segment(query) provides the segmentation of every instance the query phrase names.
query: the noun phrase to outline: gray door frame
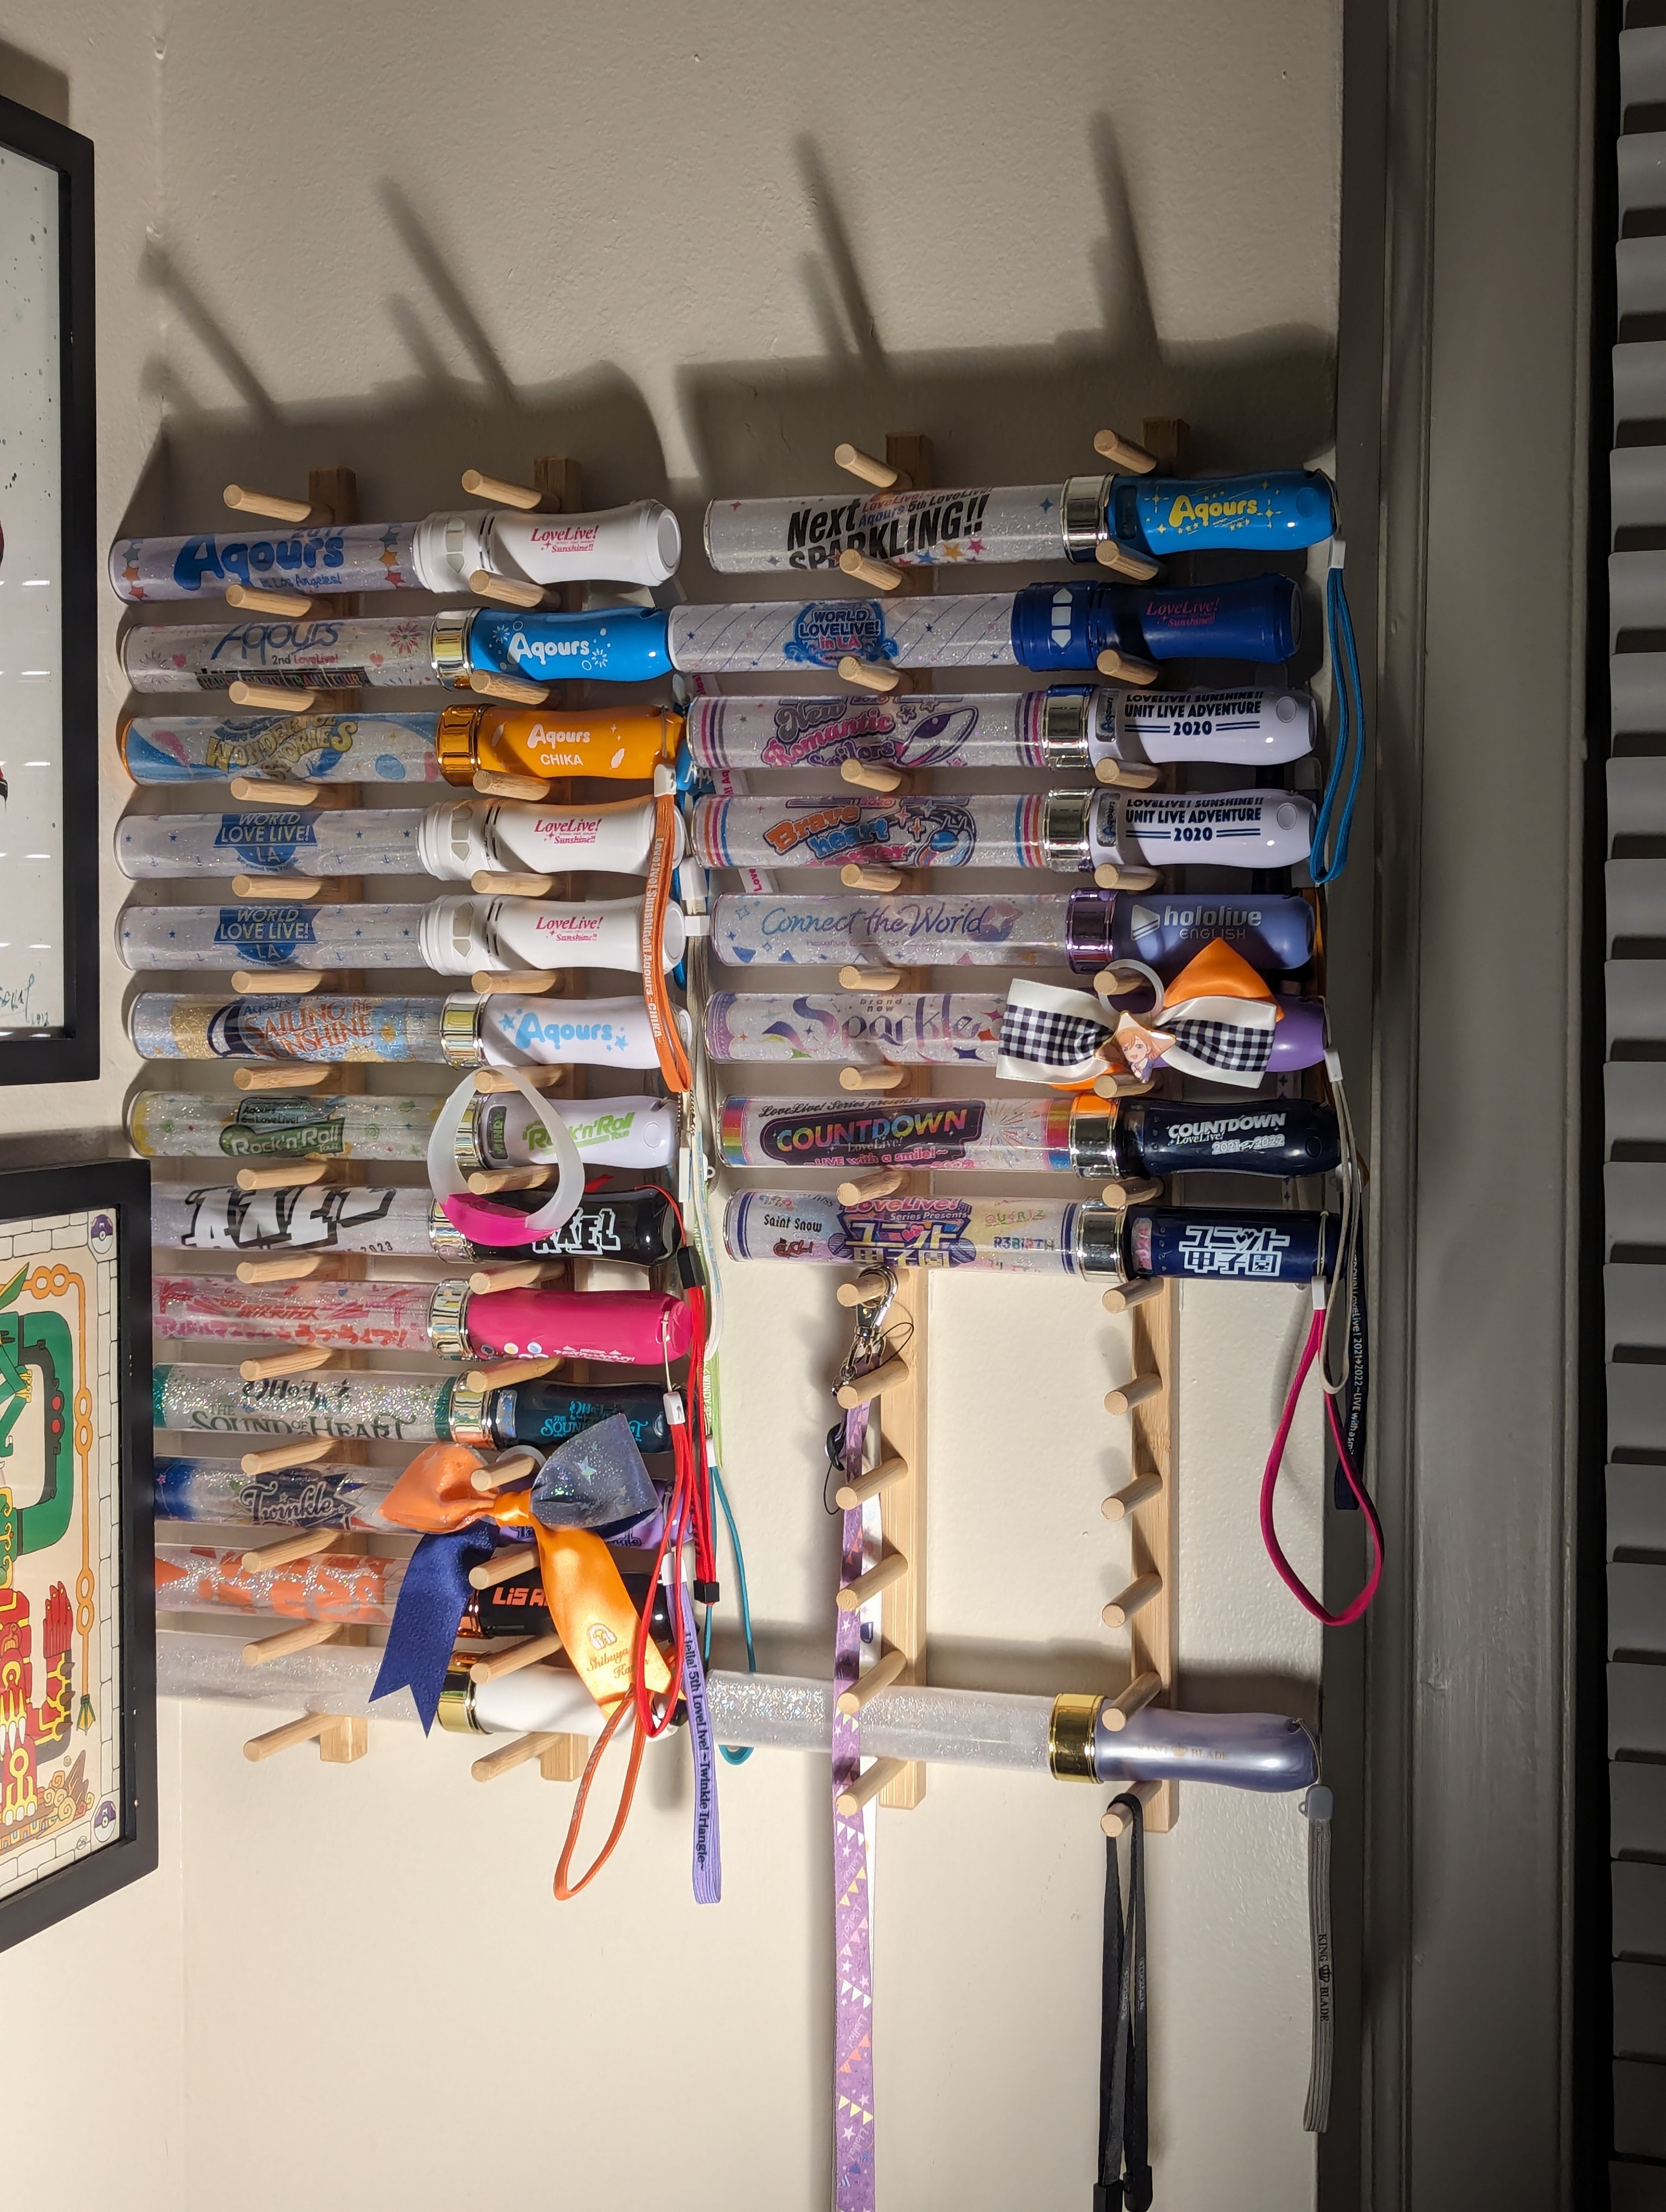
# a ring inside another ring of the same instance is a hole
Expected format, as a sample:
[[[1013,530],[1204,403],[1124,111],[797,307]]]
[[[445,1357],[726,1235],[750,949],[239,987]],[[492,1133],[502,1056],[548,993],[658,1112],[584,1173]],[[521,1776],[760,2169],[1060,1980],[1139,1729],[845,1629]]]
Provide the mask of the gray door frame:
[[[1371,1465],[1391,1553],[1368,1631],[1327,1638],[1325,1759],[1339,1796],[1339,1956],[1360,1961],[1339,1990],[1338,2106],[1321,2155],[1321,2204],[1390,2212],[1531,2212],[1573,2202],[1571,2021],[1575,1529],[1579,1468],[1579,1069],[1595,0],[1346,0],[1339,462],[1349,585],[1371,692],[1374,787],[1332,910],[1332,989],[1353,1091],[1370,1068],[1374,1356]],[[1358,1533],[1333,1515],[1337,1586],[1358,1586]]]

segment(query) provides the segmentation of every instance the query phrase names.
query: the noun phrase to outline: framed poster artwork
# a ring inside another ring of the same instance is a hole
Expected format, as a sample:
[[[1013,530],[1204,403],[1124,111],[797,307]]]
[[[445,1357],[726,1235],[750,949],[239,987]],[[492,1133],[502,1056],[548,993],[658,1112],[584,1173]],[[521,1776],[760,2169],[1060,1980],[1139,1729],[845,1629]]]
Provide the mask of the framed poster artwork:
[[[98,1074],[97,583],[94,501],[93,149],[89,141],[15,103],[0,99],[0,1084],[86,1080]]]
[[[149,1176],[142,1163],[112,1163],[0,1173],[0,1948],[5,1948],[152,1870],[157,1857],[149,1402]]]

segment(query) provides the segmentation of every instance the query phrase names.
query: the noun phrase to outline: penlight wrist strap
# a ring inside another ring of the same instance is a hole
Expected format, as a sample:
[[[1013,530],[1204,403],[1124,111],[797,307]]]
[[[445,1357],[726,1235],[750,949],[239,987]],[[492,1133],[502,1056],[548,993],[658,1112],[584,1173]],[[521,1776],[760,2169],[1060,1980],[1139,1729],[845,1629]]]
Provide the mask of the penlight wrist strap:
[[[576,1212],[585,1194],[586,1170],[578,1146],[560,1113],[535,1089],[521,1068],[508,1067],[501,1070],[526,1100],[550,1140],[543,1157],[559,1167],[556,1189],[535,1212],[526,1213],[493,1204],[471,1193],[458,1159],[458,1141],[476,1100],[473,1074],[466,1075],[441,1107],[429,1139],[427,1163],[429,1184],[448,1222],[464,1237],[487,1248],[520,1249],[556,1234]]]
[[[686,1095],[691,1088],[693,1075],[669,993],[662,955],[666,919],[678,853],[679,823],[674,795],[664,791],[655,798],[655,830],[648,861],[641,914],[641,969],[649,1026],[667,1090],[674,1095]]]
[[[1334,1972],[1330,1898],[1331,1828],[1335,1804],[1331,1790],[1316,1784],[1303,1797],[1301,1809],[1309,1825],[1308,1870],[1309,1915],[1312,1976],[1311,2069],[1304,2117],[1305,2132],[1327,2132],[1334,2063]]]
[[[1107,1838],[1100,2063],[1098,2155],[1092,2212],[1145,2212],[1152,2202],[1152,2178],[1148,2159],[1147,2089],[1147,1994],[1143,1812],[1138,1797],[1130,1794],[1112,1800],[1129,1815],[1126,1911],[1116,1838]]]
[[[1317,1303],[1263,1474],[1259,1504],[1260,1525],[1265,1548],[1279,1577],[1306,1610],[1327,1627],[1347,1626],[1361,1618],[1375,1597],[1383,1572],[1384,1544],[1380,1518],[1354,1465],[1338,1413],[1335,1395],[1324,1393],[1326,1418],[1342,1474],[1365,1517],[1372,1561],[1365,1583],[1359,1594],[1341,1612],[1330,1613],[1302,1581],[1281,1550],[1274,1524],[1274,1506],[1277,1484],[1300,1392],[1318,1352],[1326,1322],[1326,1308]]]
[[[833,1830],[836,2014],[835,2039],[835,2212],[875,2212],[875,2135],[871,1911],[873,1804],[843,1814],[837,1802],[857,1781],[862,1763],[860,1714],[848,1717],[838,1709],[838,1697],[856,1685],[861,1665],[862,1637],[860,1612],[839,1610],[836,1615],[831,1741],[831,1805]],[[860,1473],[871,1409],[866,1402],[847,1413],[838,1462],[847,1480]],[[863,1508],[858,1504],[843,1513],[841,1585],[852,1583],[865,1571]]]

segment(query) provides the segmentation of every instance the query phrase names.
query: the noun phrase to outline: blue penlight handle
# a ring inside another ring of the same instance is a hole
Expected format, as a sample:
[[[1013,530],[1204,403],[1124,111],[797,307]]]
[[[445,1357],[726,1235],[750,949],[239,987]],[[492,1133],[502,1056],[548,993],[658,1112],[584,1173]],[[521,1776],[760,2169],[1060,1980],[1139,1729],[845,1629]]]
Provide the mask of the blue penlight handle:
[[[1236,659],[1263,665],[1285,662],[1293,656],[1300,639],[1300,601],[1296,584],[1282,575],[1268,574],[1219,585],[1145,588],[1086,583],[1030,585],[1014,596],[1012,619],[1012,648],[1019,665],[1037,671],[1094,669],[1102,652],[1110,650],[1159,661],[1183,658]]]
[[[1115,479],[1107,519],[1113,538],[1158,555],[1224,548],[1269,552],[1301,550],[1329,538],[1336,526],[1334,493],[1329,479],[1318,471],[1284,471],[1256,475],[1196,480],[1122,477]]]

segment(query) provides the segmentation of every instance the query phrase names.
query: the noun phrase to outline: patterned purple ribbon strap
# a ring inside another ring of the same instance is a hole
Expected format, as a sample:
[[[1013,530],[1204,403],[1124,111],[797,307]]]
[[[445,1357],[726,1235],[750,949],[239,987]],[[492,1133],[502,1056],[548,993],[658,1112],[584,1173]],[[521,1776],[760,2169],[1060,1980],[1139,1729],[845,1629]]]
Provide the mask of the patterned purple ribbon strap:
[[[714,1738],[691,1595],[687,1583],[679,1579],[679,1595],[684,1632],[684,1686],[696,1778],[692,1879],[695,1900],[700,1904],[721,1901],[721,1863]]]
[[[865,1811],[846,1816],[838,1811],[838,1796],[854,1784],[860,1768],[860,1716],[847,1717],[837,1711],[837,1696],[855,1683],[860,1667],[861,1631],[859,1611],[838,1613],[834,1658],[834,1710],[831,1745],[836,1997],[835,2146],[836,2212],[875,2212],[875,2179],[869,1853]],[[858,1506],[843,1514],[842,1586],[849,1584],[863,1572],[863,1513]],[[860,1470],[869,1414],[865,1404],[847,1414],[842,1464],[850,1475]]]

